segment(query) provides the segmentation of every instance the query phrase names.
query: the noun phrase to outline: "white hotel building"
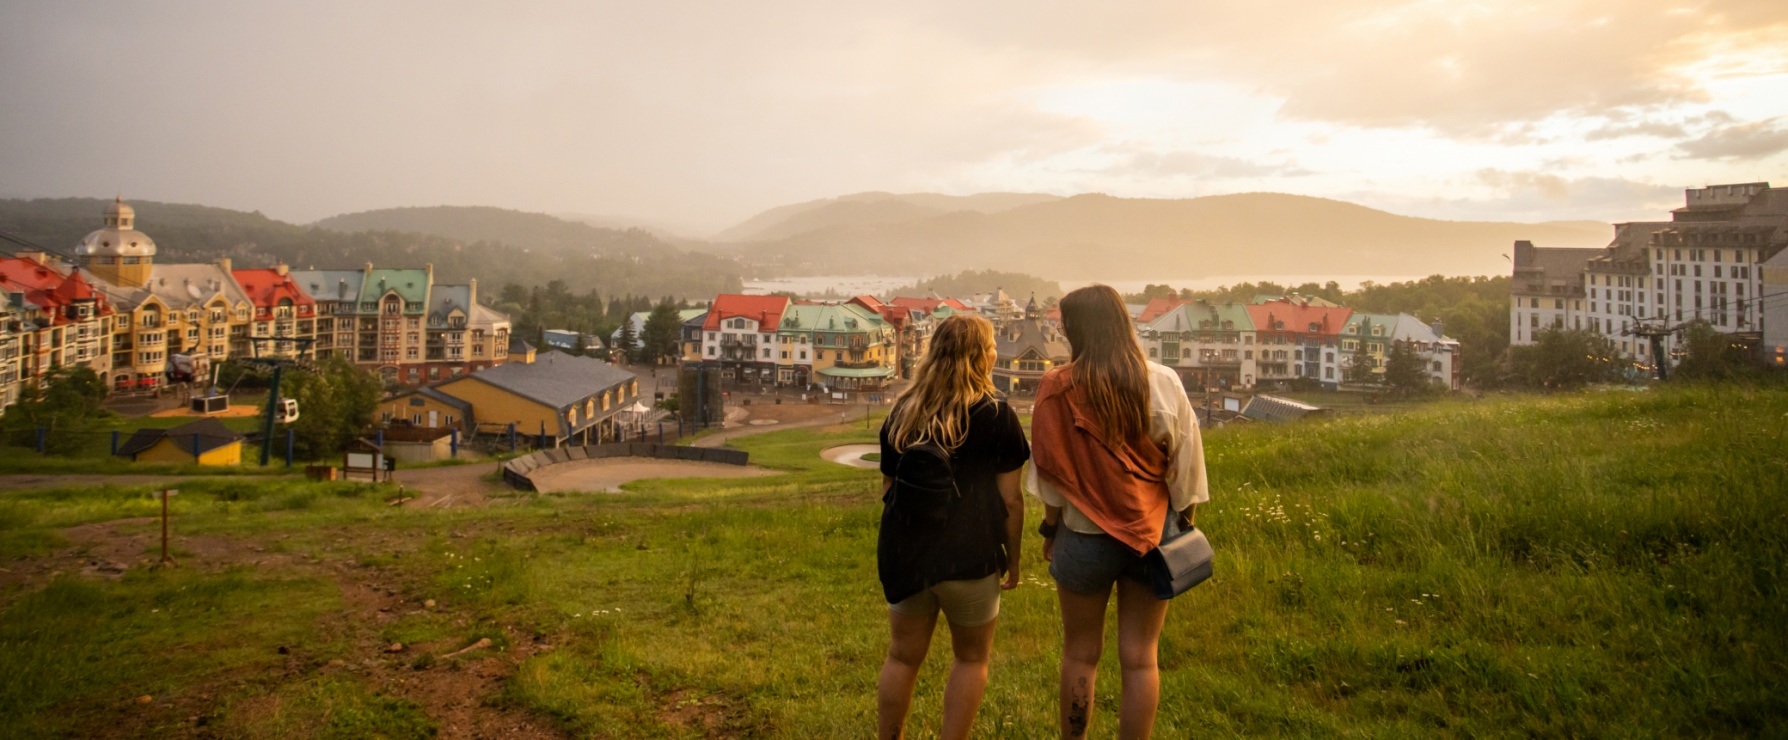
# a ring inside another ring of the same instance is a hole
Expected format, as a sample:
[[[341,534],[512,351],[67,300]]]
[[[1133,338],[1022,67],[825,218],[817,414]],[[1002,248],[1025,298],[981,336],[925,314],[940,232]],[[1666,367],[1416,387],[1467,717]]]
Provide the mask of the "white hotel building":
[[[1603,249],[1543,249],[1525,241],[1515,242],[1510,335],[1512,345],[1532,345],[1538,333],[1548,327],[1591,330],[1610,338],[1623,354],[1648,363],[1648,342],[1630,332],[1639,323],[1671,328],[1699,319],[1728,334],[1761,335],[1767,298],[1761,264],[1788,246],[1788,188],[1771,188],[1768,183],[1748,183],[1686,190],[1684,207],[1673,210],[1671,221],[1616,224],[1614,241]],[[1666,353],[1675,350],[1676,336],[1665,338]]]

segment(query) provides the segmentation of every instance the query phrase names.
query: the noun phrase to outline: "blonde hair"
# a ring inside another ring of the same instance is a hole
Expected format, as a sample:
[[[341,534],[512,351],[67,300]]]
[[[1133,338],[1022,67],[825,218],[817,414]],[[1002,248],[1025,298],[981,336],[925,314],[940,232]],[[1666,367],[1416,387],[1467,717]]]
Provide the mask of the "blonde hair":
[[[1102,424],[1105,443],[1111,446],[1139,442],[1146,437],[1148,426],[1149,383],[1146,363],[1126,309],[1119,294],[1110,286],[1095,284],[1072,291],[1061,299],[1062,327],[1071,347],[1072,362],[1068,370],[1072,383],[1082,389],[1091,411]]]
[[[933,335],[927,352],[917,368],[913,382],[896,400],[890,414],[888,440],[896,451],[903,451],[913,446],[929,442],[953,452],[967,436],[972,406],[995,393],[991,373],[996,356],[993,327],[985,318],[959,313],[944,320]]]

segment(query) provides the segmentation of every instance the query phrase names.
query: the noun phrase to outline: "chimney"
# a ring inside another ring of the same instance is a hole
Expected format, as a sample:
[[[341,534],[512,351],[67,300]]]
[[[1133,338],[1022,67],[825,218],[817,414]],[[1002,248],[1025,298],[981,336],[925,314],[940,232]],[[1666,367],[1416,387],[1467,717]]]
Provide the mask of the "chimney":
[[[477,281],[475,277],[468,280],[469,308],[478,305],[477,296]]]
[[[1514,243],[1513,265],[1517,268],[1533,263],[1534,259],[1534,252],[1535,248],[1532,242],[1527,240],[1519,240]]]
[[[282,262],[276,265],[275,269],[277,274],[281,276],[285,276],[289,275],[289,266]]]
[[[425,273],[428,283],[431,285],[434,277],[432,263],[430,264],[425,264]]]
[[[217,264],[224,272],[228,273],[232,271],[232,260],[228,257],[222,257],[217,260]]]

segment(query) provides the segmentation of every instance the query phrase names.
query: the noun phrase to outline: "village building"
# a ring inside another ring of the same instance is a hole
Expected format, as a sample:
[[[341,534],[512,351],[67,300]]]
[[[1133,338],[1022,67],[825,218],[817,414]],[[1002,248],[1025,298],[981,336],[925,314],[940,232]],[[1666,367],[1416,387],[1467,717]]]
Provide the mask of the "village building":
[[[230,355],[232,341],[244,333],[251,320],[251,303],[232,277],[229,259],[221,259],[214,263],[159,263],[155,241],[136,228],[134,208],[118,197],[105,211],[103,227],[88,234],[74,248],[75,263],[94,278],[94,286],[105,293],[117,316],[112,323],[110,372],[103,374],[110,389],[152,388],[169,381],[190,382]]]
[[[508,363],[491,367],[435,385],[432,390],[467,403],[481,433],[496,433],[513,428],[517,434],[538,438],[546,447],[592,444],[617,440],[629,406],[639,398],[639,385],[635,374],[597,359],[547,351],[531,363]]]
[[[878,391],[894,378],[898,352],[896,331],[879,314],[857,303],[835,304],[793,304],[784,309],[776,328],[773,359],[778,363],[775,384],[786,387],[817,385],[835,391]]]
[[[1777,368],[1788,368],[1788,249],[1780,251],[1761,265],[1760,271],[1763,275],[1761,302],[1762,307],[1763,339],[1760,349],[1765,364]]]
[[[23,324],[19,312],[6,292],[0,289],[0,414],[4,413],[5,409],[18,401],[22,377],[21,362],[23,351]]]
[[[768,385],[776,384],[779,374],[776,334],[784,312],[792,303],[787,296],[720,294],[715,298],[704,319],[699,361],[706,365],[719,367],[722,381]]]
[[[119,446],[116,455],[129,458],[135,462],[193,464],[209,466],[233,466],[241,464],[244,437],[213,418],[202,418],[194,422],[171,428],[149,428],[137,430]]]
[[[1339,350],[1340,335],[1352,313],[1348,308],[1317,305],[1306,301],[1281,299],[1246,306],[1255,328],[1257,348],[1256,364],[1258,373],[1255,384],[1307,379],[1332,390],[1338,388],[1341,381]]]
[[[113,324],[116,314],[105,295],[85,279],[80,270],[51,262],[43,252],[21,252],[12,257],[0,258],[0,290],[5,292],[17,318],[18,371],[21,383],[35,382],[60,366],[81,366],[90,368],[104,380],[109,378],[112,364]]]
[[[1515,242],[1510,314],[1511,344],[1532,345],[1540,332],[1548,328],[1589,330],[1607,338],[1641,369],[1650,369],[1649,342],[1638,335],[1637,329],[1668,330],[1692,321],[1705,321],[1718,332],[1760,340],[1767,329],[1768,298],[1764,291],[1763,264],[1788,246],[1788,190],[1760,182],[1685,189],[1685,206],[1671,211],[1671,221],[1616,223],[1613,241],[1603,249],[1542,249],[1527,241]],[[1663,339],[1666,357],[1675,356],[1678,338],[1673,333]]]
[[[233,270],[232,275],[248,298],[253,310],[247,335],[232,342],[231,353],[242,357],[296,357],[302,352],[308,356],[316,336],[317,303],[293,278],[288,267],[282,264],[271,268]]]
[[[1034,393],[1044,373],[1055,366],[1067,363],[1071,357],[1070,347],[1058,328],[1044,321],[1042,311],[1032,296],[1021,317],[996,328],[996,359],[993,371],[993,381],[997,390],[1010,395],[1028,395]]]
[[[435,283],[432,264],[419,269],[376,267],[368,262],[361,270],[292,270],[294,282],[317,302],[317,356],[339,356],[362,368],[379,373],[388,383],[414,386],[437,382],[507,362],[512,324],[507,316],[479,303],[476,279],[464,284]]]
[[[1345,382],[1382,383],[1388,357],[1396,343],[1402,342],[1421,360],[1424,371],[1436,383],[1450,390],[1462,388],[1458,342],[1445,336],[1438,325],[1430,325],[1408,314],[1372,314],[1355,312],[1350,316],[1341,336],[1341,376]]]
[[[632,329],[634,340],[633,346],[625,349],[635,352],[643,346],[644,342],[645,326],[651,315],[651,311],[633,312],[624,323]],[[680,324],[705,314],[708,310],[704,308],[692,308],[690,309],[679,309],[677,313]],[[622,328],[618,327],[609,335],[608,346],[619,349],[619,343],[623,332]]]
[[[1137,318],[1149,317],[1146,322],[1138,321],[1137,333],[1148,359],[1174,369],[1186,389],[1199,391],[1252,388],[1257,374],[1254,326],[1246,306],[1232,303],[1223,304],[1157,299],[1149,303]]]
[[[708,312],[704,308],[700,314],[690,317],[682,322],[680,337],[680,352],[682,363],[698,363],[702,361],[702,352],[704,329]]]
[[[476,417],[471,403],[432,387],[424,386],[395,394],[381,401],[376,411],[377,422],[390,426],[416,429],[446,431],[457,430],[464,434],[476,432]]]

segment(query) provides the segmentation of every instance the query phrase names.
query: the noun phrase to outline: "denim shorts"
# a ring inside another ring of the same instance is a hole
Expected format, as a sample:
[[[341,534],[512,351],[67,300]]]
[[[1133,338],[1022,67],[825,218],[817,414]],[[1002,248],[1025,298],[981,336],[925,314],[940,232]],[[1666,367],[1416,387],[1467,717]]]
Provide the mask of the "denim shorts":
[[[1083,534],[1062,526],[1059,531],[1055,542],[1049,570],[1060,588],[1077,593],[1092,594],[1109,593],[1113,585],[1120,576],[1146,585],[1151,583],[1151,574],[1147,560],[1116,539],[1106,534]]]

